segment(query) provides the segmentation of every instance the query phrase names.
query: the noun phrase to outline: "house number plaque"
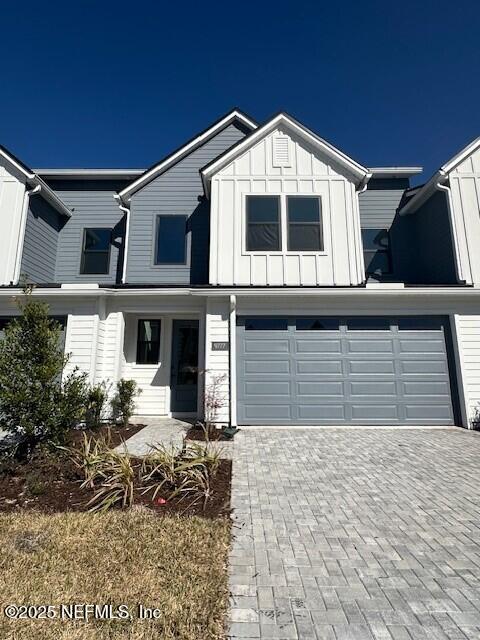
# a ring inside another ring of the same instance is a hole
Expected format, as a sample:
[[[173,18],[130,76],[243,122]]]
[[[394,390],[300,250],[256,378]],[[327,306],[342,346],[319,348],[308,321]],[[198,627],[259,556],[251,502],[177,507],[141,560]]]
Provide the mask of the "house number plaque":
[[[227,342],[221,342],[217,341],[219,342],[213,342],[211,343],[212,349],[212,351],[228,351],[229,349],[229,343]]]

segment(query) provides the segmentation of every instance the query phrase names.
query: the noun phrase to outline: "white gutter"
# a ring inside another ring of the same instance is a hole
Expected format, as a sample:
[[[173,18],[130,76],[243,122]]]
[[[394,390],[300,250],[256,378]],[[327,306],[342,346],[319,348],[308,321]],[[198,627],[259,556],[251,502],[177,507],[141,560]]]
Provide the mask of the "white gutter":
[[[443,183],[448,179],[448,175],[441,169],[436,172],[424,186],[401,208],[399,212],[401,216],[414,212],[438,189],[439,185]]]
[[[121,288],[117,289],[106,287],[105,288],[77,285],[63,285],[59,287],[44,288],[38,287],[33,290],[32,295],[43,297],[108,297],[123,298],[192,296],[193,297],[224,297],[236,296],[237,300],[241,297],[281,297],[322,298],[370,299],[386,297],[403,298],[447,297],[474,299],[480,298],[480,288],[459,286],[445,287],[409,287],[399,288],[397,283],[392,283],[391,288],[344,287],[319,288],[296,287],[292,288],[272,287],[257,288],[235,287],[183,288]],[[21,287],[0,287],[0,297],[10,297],[18,295],[21,291]]]
[[[23,250],[27,219],[30,196],[40,192],[41,188],[40,185],[36,185],[32,190],[25,189],[24,199],[23,204],[20,223],[18,241],[16,251],[15,264],[13,278],[13,283],[18,283],[20,276],[21,263],[23,254]]]
[[[124,212],[126,216],[125,233],[124,246],[123,259],[122,278],[121,280],[124,285],[126,281],[127,260],[129,241],[130,213],[130,208],[123,203],[122,197],[118,194],[114,194],[114,199],[116,200],[120,210]]]

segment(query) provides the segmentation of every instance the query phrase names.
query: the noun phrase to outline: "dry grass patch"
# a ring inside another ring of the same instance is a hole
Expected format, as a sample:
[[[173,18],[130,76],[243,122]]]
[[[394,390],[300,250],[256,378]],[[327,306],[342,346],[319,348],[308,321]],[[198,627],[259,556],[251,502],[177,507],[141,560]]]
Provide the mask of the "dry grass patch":
[[[226,566],[229,541],[229,519],[208,520],[196,517],[159,517],[143,507],[126,512],[42,514],[33,512],[0,515],[0,638],[7,640],[139,640],[212,640],[224,637],[224,622],[228,599]],[[52,604],[79,603],[129,605],[132,621],[8,620],[3,613],[4,606],[10,604]],[[140,620],[137,616],[138,604],[162,609],[162,617],[157,620]]]

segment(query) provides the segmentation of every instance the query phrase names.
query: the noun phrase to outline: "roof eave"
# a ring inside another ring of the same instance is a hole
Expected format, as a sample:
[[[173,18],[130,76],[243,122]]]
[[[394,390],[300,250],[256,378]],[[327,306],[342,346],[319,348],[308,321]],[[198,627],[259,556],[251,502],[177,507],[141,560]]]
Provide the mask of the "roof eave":
[[[211,177],[235,159],[244,150],[266,135],[278,125],[282,122],[284,122],[307,140],[323,150],[326,154],[343,166],[356,180],[357,184],[362,184],[366,182],[371,175],[370,170],[355,161],[325,140],[321,138],[289,116],[284,113],[280,113],[265,123],[260,127],[229,150],[200,170],[205,193],[209,196],[209,184]]]
[[[200,146],[218,131],[226,127],[236,120],[240,122],[253,130],[257,128],[258,124],[252,119],[238,109],[234,109],[204,131],[145,172],[132,183],[119,192],[120,199],[124,202],[128,201],[134,193],[152,180],[161,175],[173,165]]]

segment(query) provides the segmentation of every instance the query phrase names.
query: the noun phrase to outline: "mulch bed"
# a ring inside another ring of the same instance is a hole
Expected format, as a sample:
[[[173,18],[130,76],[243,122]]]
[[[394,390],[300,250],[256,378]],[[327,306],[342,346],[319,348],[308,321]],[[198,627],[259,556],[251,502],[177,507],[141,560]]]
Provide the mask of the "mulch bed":
[[[196,427],[191,427],[188,431],[186,435],[186,440],[200,441],[205,442],[207,440],[204,429]],[[209,441],[232,441],[232,438],[227,438],[221,429],[217,429],[211,433],[208,438]]]
[[[87,504],[94,494],[89,488],[81,489],[80,485],[83,477],[67,454],[44,447],[38,449],[29,460],[24,462],[14,461],[0,457],[0,512],[17,512],[21,510],[35,510],[43,512],[88,511]],[[216,476],[212,481],[212,496],[206,505],[200,500],[189,497],[177,497],[169,500],[168,492],[159,492],[154,503],[151,494],[142,495],[142,487],[139,483],[135,498],[135,504],[147,507],[160,515],[168,514],[197,515],[210,518],[228,515],[230,510],[231,461],[221,460]],[[129,425],[128,428],[114,426],[109,428],[110,446],[113,448],[140,430],[145,425]],[[107,434],[107,426],[93,432],[77,430],[73,431],[67,446],[76,446],[83,438],[83,434],[98,436]],[[166,500],[166,504],[159,504],[159,498]]]

